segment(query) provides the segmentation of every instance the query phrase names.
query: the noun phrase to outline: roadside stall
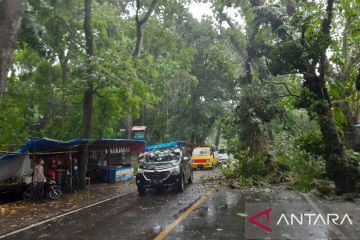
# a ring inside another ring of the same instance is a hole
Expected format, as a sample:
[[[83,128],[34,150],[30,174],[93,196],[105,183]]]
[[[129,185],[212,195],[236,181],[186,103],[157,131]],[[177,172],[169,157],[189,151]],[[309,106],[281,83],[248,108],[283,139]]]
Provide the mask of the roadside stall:
[[[34,167],[36,160],[43,159],[44,161],[44,172],[49,178],[49,171],[52,162],[55,162],[57,172],[53,175],[58,177],[58,183],[66,189],[71,191],[73,190],[72,181],[72,162],[73,156],[78,154],[77,149],[80,145],[87,142],[87,140],[81,139],[75,139],[68,141],[62,141],[45,138],[41,139],[33,140],[28,141],[26,145],[22,146],[19,150],[9,153],[4,156],[0,157],[0,191],[15,189],[23,190],[25,184],[29,184],[32,180],[33,167]]]
[[[130,180],[133,176],[133,170],[132,163],[135,163],[139,154],[144,152],[145,148],[145,141],[140,140],[122,139],[99,139],[92,142],[89,146],[89,152],[88,173],[91,177],[92,181],[103,182],[107,182],[112,183],[124,180]]]
[[[45,138],[41,139],[33,140],[30,141],[19,150],[24,153],[27,153],[30,159],[31,166],[34,166],[36,161],[40,159],[44,160],[44,172],[47,177],[57,182],[57,184],[61,189],[66,190],[73,191],[73,160],[78,157],[78,147],[82,144],[86,144],[89,142],[85,139],[74,139],[67,141],[63,141]]]

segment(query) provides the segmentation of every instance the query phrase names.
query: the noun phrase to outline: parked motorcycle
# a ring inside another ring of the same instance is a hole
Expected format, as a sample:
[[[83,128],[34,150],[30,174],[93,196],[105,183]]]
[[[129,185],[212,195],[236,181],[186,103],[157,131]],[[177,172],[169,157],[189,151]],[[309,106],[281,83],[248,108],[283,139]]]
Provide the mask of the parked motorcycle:
[[[57,186],[55,181],[51,180],[47,182],[46,182],[44,186],[44,193],[48,199],[53,200],[57,200],[61,197],[62,193],[59,187],[60,186]],[[32,201],[41,199],[41,194],[38,187],[34,184],[32,182],[23,193],[23,199],[26,200],[30,200]]]

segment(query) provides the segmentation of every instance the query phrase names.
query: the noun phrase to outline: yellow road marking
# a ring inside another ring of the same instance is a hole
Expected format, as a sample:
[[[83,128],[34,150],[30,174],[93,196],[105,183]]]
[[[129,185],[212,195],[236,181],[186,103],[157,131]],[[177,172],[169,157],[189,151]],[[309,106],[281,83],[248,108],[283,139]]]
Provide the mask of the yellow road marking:
[[[163,240],[177,225],[181,222],[196,208],[202,203],[203,203],[207,196],[209,196],[213,191],[214,190],[210,190],[203,195],[189,208],[173,222],[157,236],[154,240]]]

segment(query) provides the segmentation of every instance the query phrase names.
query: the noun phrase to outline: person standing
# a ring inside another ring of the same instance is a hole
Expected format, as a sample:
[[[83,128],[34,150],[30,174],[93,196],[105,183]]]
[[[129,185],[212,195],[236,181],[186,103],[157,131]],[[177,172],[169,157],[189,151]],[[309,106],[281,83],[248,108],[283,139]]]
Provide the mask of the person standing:
[[[75,191],[79,191],[79,171],[78,162],[77,158],[73,158],[73,177],[75,189]]]
[[[45,180],[44,169],[44,161],[45,160],[41,159],[39,161],[38,159],[36,166],[34,167],[34,171],[33,182],[35,186],[36,191],[39,195],[40,196],[40,200],[43,200],[44,194],[44,183],[46,179]]]

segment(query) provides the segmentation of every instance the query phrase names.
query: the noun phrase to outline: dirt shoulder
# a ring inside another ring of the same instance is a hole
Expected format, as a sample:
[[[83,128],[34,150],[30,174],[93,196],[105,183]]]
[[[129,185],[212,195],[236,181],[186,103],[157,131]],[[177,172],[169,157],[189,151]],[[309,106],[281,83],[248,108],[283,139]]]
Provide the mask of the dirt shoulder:
[[[10,232],[53,217],[72,210],[83,207],[96,202],[107,199],[132,190],[135,190],[135,184],[131,182],[119,182],[121,183],[107,184],[93,184],[89,189],[76,193],[68,193],[63,195],[61,199],[54,201],[47,200],[42,203],[36,203],[24,201],[19,201],[3,204],[0,205],[0,225],[2,226],[0,230],[0,235],[2,235]]]

